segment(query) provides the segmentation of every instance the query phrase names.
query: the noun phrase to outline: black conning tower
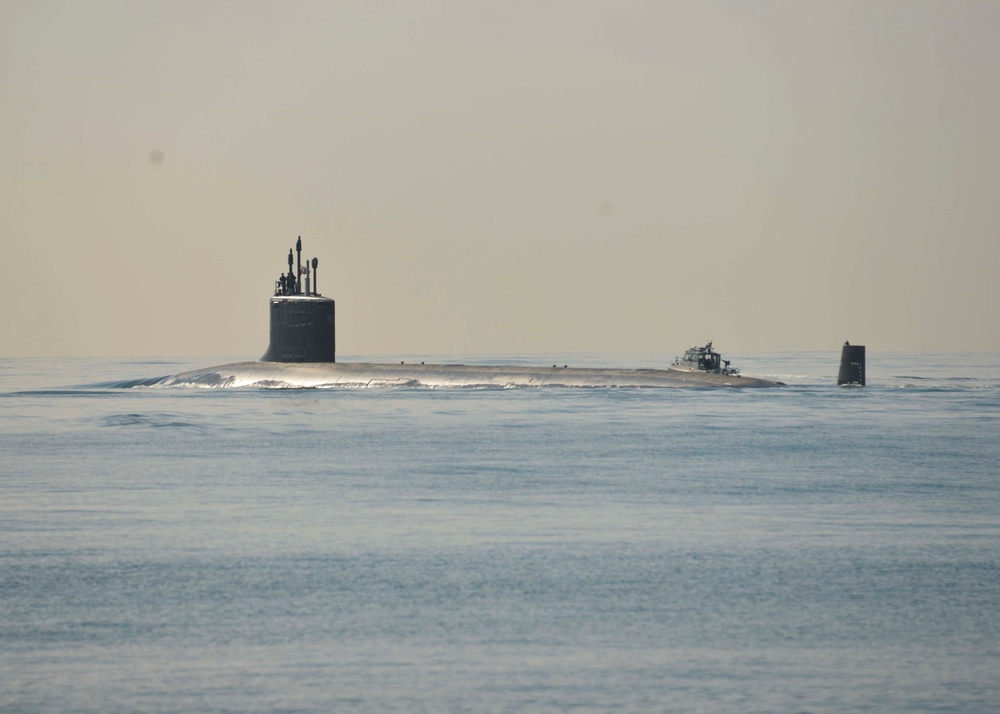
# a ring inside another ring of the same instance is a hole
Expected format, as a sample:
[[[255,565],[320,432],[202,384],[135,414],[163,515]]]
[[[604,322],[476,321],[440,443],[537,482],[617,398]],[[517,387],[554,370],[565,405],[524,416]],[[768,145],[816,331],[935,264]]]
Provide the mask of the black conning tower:
[[[315,257],[301,264],[301,236],[295,245],[298,253],[298,269],[293,272],[293,254],[289,249],[287,275],[283,273],[275,283],[274,295],[270,299],[270,343],[261,361],[278,362],[335,362],[335,301],[318,293],[316,289],[316,273],[319,261]]]

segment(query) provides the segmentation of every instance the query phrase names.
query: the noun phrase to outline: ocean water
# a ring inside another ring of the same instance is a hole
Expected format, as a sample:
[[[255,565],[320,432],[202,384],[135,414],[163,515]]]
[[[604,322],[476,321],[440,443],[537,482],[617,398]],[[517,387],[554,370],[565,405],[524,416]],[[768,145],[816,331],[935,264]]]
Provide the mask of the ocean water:
[[[839,351],[736,356],[743,373],[786,381],[780,389],[324,389],[122,388],[124,383],[234,360],[0,359],[0,712],[653,711],[758,712],[899,711],[1000,711],[1000,354],[883,354],[869,347],[867,388],[837,388]],[[665,363],[657,355],[445,357],[447,361],[646,367]]]

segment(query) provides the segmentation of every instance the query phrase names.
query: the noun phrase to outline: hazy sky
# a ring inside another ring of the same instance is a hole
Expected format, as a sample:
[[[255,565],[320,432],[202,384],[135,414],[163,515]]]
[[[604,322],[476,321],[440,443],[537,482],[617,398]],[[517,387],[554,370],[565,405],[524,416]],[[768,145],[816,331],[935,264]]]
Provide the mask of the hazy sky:
[[[877,350],[999,350],[1000,335],[1000,2],[925,1],[555,2],[73,2],[0,0],[0,298],[0,355],[228,355],[258,358],[267,346],[268,297],[298,234],[308,257],[319,256],[319,290],[337,300],[338,353],[664,352],[668,356],[711,337],[724,353],[837,348],[845,338]]]

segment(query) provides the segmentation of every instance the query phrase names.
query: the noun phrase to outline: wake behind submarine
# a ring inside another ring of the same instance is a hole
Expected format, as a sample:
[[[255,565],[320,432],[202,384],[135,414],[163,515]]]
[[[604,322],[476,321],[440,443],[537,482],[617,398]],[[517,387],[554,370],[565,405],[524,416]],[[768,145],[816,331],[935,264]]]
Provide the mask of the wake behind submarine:
[[[302,242],[299,236],[294,252],[289,249],[287,270],[276,282],[269,302],[270,338],[268,347],[260,361],[233,363],[186,372],[152,381],[147,386],[355,388],[398,386],[436,388],[591,387],[609,388],[668,387],[776,387],[784,383],[744,376],[708,344],[692,348],[665,369],[576,368],[565,366],[487,366],[481,365],[336,362],[335,301],[319,293],[317,287],[318,258],[301,263]]]

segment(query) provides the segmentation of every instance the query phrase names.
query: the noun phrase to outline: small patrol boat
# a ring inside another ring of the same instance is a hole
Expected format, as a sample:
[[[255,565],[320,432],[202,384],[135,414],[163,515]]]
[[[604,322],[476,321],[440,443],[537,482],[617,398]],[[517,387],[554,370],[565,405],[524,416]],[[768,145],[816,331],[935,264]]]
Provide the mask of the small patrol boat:
[[[731,366],[731,360],[722,360],[721,354],[713,350],[713,342],[709,341],[705,346],[695,346],[687,350],[683,357],[678,357],[668,369],[691,372],[701,372],[733,376],[740,376],[740,370]]]

